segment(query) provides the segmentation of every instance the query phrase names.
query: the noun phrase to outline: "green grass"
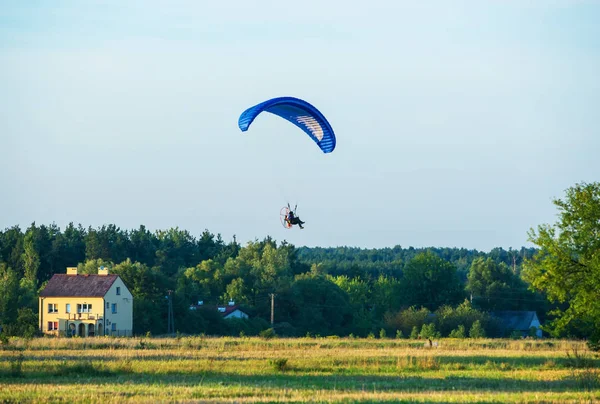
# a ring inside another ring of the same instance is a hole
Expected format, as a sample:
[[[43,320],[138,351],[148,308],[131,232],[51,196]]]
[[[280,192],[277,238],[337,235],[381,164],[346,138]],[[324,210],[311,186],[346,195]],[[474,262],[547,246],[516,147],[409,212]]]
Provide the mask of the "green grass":
[[[85,339],[43,338],[28,340],[12,339],[0,352],[0,402],[173,402],[429,402],[600,402],[600,356],[587,351],[584,343],[572,341],[458,340],[441,339],[438,348],[426,348],[421,341],[325,338],[276,339],[184,337],[180,338],[95,338]]]

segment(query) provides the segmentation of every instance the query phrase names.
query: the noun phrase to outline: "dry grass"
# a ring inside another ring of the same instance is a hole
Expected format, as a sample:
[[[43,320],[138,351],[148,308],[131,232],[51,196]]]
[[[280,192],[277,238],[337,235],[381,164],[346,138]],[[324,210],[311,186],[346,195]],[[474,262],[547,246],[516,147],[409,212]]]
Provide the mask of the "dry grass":
[[[600,402],[599,357],[587,351],[583,343],[571,341],[441,340],[437,349],[425,348],[422,343],[408,340],[301,339],[218,338],[187,337],[178,339],[101,338],[77,339],[40,338],[29,341],[14,339],[0,353],[0,402],[154,402],[158,401],[209,402],[518,402]]]

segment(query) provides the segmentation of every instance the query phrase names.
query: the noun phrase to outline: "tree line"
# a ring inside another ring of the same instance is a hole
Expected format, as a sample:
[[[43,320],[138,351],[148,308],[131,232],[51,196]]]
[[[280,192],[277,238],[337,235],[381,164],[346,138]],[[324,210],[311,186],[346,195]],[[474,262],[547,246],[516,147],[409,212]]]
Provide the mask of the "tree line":
[[[119,274],[134,296],[134,333],[164,334],[167,304],[165,298],[168,290],[174,290],[173,301],[176,328],[182,332],[224,334],[240,332],[257,333],[269,326],[271,293],[276,295],[275,319],[279,333],[291,335],[350,335],[365,336],[386,329],[392,333],[403,329],[408,336],[414,326],[421,327],[426,322],[412,324],[409,331],[393,315],[417,307],[432,311],[464,304],[465,298],[480,310],[526,309],[545,310],[544,299],[528,290],[519,275],[523,259],[534,254],[531,249],[511,250],[495,249],[488,253],[462,249],[420,249],[399,247],[370,250],[354,248],[297,248],[285,242],[278,243],[270,237],[241,246],[235,239],[229,242],[206,230],[198,237],[178,228],[150,232],[143,226],[134,230],[123,230],[112,224],[95,228],[69,225],[63,230],[54,224],[48,226],[32,223],[25,231],[16,226],[0,231],[0,279],[3,285],[0,294],[0,323],[15,334],[34,329],[37,324],[37,294],[54,273],[64,273],[67,266],[79,265],[79,273],[95,274],[100,266],[108,267],[112,273]],[[253,319],[245,323],[221,321],[217,312],[211,309],[191,311],[189,307],[201,300],[208,307],[233,301],[243,306]]]
[[[54,273],[65,273],[66,267],[77,265],[80,273],[95,273],[101,265],[120,275],[134,296],[134,334],[165,334],[167,321],[167,291],[171,289],[176,329],[182,333],[224,335],[254,335],[271,327],[271,294],[275,295],[274,331],[280,335],[380,335],[409,336],[414,334],[440,336],[465,336],[474,335],[505,336],[509,330],[503,330],[489,313],[504,310],[534,310],[553,336],[589,337],[594,329],[595,314],[578,312],[557,283],[549,284],[549,271],[558,270],[553,258],[558,252],[551,249],[560,241],[551,231],[552,226],[543,226],[529,236],[540,248],[503,249],[496,248],[488,252],[458,248],[401,248],[364,249],[351,247],[323,248],[299,247],[267,237],[242,245],[235,239],[227,241],[207,230],[197,236],[178,228],[150,232],[145,226],[126,231],[112,224],[93,228],[71,223],[62,230],[56,225],[32,224],[25,229],[15,226],[0,231],[0,324],[7,333],[14,335],[33,334],[37,328],[37,295]],[[582,222],[569,212],[571,238],[562,241],[563,266],[575,267],[568,275],[597,267],[597,224],[594,209],[581,209],[592,225],[576,229]],[[213,306],[230,302],[238,303],[250,316],[249,320],[224,321]],[[568,195],[573,200],[561,201],[563,209],[570,208],[585,191],[593,202],[600,195],[598,184]],[[574,240],[581,243],[584,231],[590,239],[575,255],[570,253]],[[198,301],[205,302],[199,310],[189,310]],[[571,289],[568,293],[577,297],[577,289]],[[570,234],[563,230],[561,238]]]

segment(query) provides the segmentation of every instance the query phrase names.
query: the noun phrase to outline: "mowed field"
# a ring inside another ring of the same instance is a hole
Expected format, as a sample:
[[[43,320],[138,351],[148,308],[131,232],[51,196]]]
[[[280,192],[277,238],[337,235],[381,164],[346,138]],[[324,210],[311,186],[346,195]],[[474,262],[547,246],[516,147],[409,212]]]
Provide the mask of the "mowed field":
[[[464,340],[440,339],[438,347],[425,347],[422,341],[385,339],[308,338],[284,339],[183,337],[179,338],[99,338],[86,339],[44,338],[30,340],[12,339],[0,350],[0,402],[95,402],[112,403],[135,402],[487,402],[600,402],[600,356],[588,351],[583,342],[550,340]]]

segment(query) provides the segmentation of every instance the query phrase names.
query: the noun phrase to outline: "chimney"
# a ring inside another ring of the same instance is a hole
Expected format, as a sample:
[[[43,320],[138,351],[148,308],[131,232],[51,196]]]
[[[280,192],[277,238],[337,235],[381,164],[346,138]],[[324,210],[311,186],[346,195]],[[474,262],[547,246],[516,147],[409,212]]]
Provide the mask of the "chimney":
[[[77,267],[67,267],[67,275],[77,275],[78,269]]]
[[[109,273],[109,271],[107,267],[102,266],[98,268],[98,275],[108,275]]]

